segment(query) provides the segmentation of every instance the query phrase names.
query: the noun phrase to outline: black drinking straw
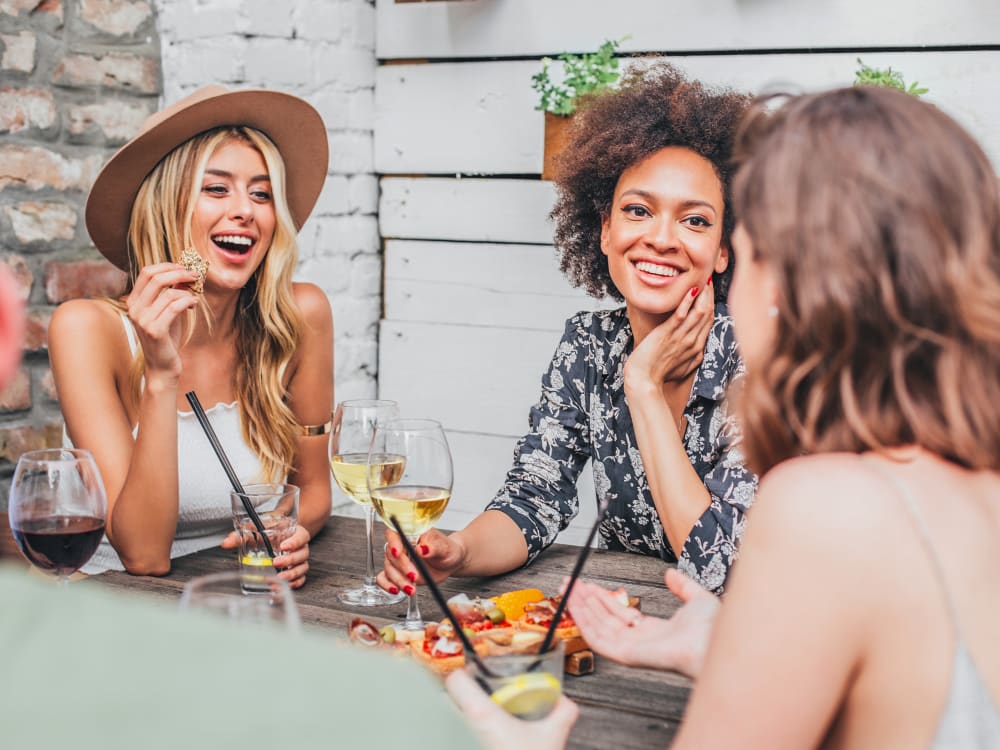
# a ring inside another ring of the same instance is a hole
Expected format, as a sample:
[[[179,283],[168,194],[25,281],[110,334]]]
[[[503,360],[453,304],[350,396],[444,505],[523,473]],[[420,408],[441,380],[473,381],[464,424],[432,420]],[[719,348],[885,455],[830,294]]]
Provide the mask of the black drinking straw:
[[[420,572],[437,603],[450,621],[466,652],[484,674],[491,677],[497,677],[485,664],[479,657],[457,619],[448,606],[440,590],[429,574],[403,530],[396,516],[392,514],[390,521],[397,531],[406,550],[414,564]],[[491,692],[485,685],[486,692]]]
[[[214,430],[211,425],[195,392],[190,390],[185,395],[230,481],[234,490],[239,494],[241,502],[259,534],[262,538],[268,554],[271,559],[275,557],[273,549],[258,514],[246,494],[244,489],[220,443]]]
[[[596,520],[588,535],[585,545],[583,546],[572,571],[563,595],[556,609],[555,613],[539,651],[539,655],[547,653],[553,641],[558,624],[561,618],[576,580],[579,576],[589,555],[594,537],[608,510],[608,501],[604,500],[599,508]],[[528,667],[528,671],[533,671],[541,662],[541,658]]]

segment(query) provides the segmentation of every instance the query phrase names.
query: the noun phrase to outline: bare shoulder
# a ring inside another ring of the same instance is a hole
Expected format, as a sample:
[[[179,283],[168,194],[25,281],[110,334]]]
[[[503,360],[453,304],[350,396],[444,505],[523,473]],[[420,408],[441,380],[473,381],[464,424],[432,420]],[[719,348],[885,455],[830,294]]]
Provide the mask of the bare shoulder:
[[[49,345],[56,348],[63,342],[84,343],[88,346],[106,346],[117,340],[119,332],[123,330],[117,310],[107,300],[89,299],[73,299],[60,304],[54,312],[48,329]]]
[[[853,542],[864,543],[862,537],[878,529],[884,516],[893,512],[891,503],[887,503],[885,489],[879,476],[857,455],[846,453],[832,453],[795,458],[784,462],[770,471],[762,478],[754,506],[750,513],[749,529],[757,528],[781,539],[792,539],[812,545],[827,540],[843,543],[845,533]]]
[[[295,282],[293,286],[293,295],[306,324],[311,328],[320,328],[325,327],[332,328],[332,313],[329,301],[325,293],[315,284],[304,282]]]

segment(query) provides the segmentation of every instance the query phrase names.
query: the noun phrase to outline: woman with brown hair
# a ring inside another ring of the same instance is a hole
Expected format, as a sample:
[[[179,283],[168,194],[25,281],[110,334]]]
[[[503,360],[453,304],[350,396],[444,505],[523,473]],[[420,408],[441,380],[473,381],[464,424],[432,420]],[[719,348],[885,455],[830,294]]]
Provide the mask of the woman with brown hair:
[[[632,73],[618,90],[595,97],[581,110],[557,179],[558,201],[552,213],[562,268],[572,282],[597,297],[610,296],[624,303],[620,309],[582,312],[570,318],[542,383],[541,399],[530,411],[529,431],[516,445],[514,466],[484,513],[450,537],[433,530],[419,540],[422,557],[434,576],[498,574],[535,560],[579,511],[576,481],[591,460],[598,505],[609,504],[599,537],[606,548],[659,556],[678,565],[713,591],[721,591],[742,534],[744,513],[752,501],[757,480],[744,466],[735,421],[723,399],[726,388],[742,369],[724,299],[731,272],[729,241],[733,221],[728,198],[732,141],[749,98],[736,92],[710,90],[668,65]],[[410,593],[418,575],[394,533],[388,531],[382,586]]]
[[[128,288],[120,300],[71,300],[57,309],[48,332],[52,366],[69,442],[94,453],[108,493],[107,539],[83,572],[120,569],[139,574],[166,574],[172,558],[217,544],[234,548],[229,482],[183,395],[195,390],[242,483],[291,482],[301,489],[298,531],[280,544],[274,564],[294,587],[303,585],[308,567],[308,542],[329,517],[331,497],[326,442],[333,397],[333,327],[329,302],[318,286],[291,282],[297,259],[296,235],[312,209],[325,181],[328,149],[325,127],[317,112],[300,98],[273,91],[232,91],[216,86],[203,88],[149,118],[139,135],[120,149],[101,171],[87,199],[87,227],[96,246],[110,261],[128,273]]]
[[[793,98],[776,111],[750,120],[738,147],[747,157],[733,185],[738,224],[732,241],[739,262],[730,297],[747,372],[742,402],[748,460],[763,476],[741,553],[722,606],[687,580],[689,602],[668,622],[622,608],[599,587],[583,584],[574,589],[569,607],[588,642],[603,653],[634,654],[643,643],[652,656],[624,662],[686,667],[698,679],[674,748],[707,747],[995,748],[1000,745],[1000,577],[1000,299],[1000,190],[988,159],[961,126],[933,106],[891,89],[861,87]],[[459,680],[462,699],[485,711],[479,695]],[[491,711],[493,729],[510,719]],[[703,645],[714,618],[706,655]]]

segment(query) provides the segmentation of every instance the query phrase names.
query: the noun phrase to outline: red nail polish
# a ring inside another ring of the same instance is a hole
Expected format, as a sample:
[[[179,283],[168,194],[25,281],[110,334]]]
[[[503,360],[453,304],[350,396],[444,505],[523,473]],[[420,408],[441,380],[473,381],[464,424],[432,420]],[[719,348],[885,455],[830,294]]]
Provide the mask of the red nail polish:
[[[417,574],[415,571],[411,571],[407,573],[407,576],[411,582],[415,582],[417,578]]]
[[[399,554],[399,550],[395,547],[391,547],[390,549],[390,553],[393,558],[398,558]]]
[[[423,545],[420,545],[420,550],[422,555],[427,556],[429,553],[429,546],[425,544],[421,544]]]
[[[395,586],[391,586],[389,589],[389,592],[394,595],[398,594],[399,592],[399,588]]]
[[[413,586],[411,585],[406,585],[403,589],[404,593],[408,596],[412,596],[415,590]]]
[[[698,291],[697,287],[691,289],[691,296],[694,297],[697,295]]]
[[[706,286],[710,286],[713,282],[713,278],[711,275],[708,279],[707,283],[706,281]]]

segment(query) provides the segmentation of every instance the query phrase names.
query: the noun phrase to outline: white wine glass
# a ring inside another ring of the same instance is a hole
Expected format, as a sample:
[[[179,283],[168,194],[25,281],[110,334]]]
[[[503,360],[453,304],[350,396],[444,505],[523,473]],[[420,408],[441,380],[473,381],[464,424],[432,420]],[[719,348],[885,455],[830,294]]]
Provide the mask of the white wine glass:
[[[423,419],[396,419],[377,426],[370,449],[367,475],[369,492],[375,510],[387,525],[392,526],[391,518],[395,517],[409,540],[416,545],[420,536],[435,525],[447,507],[451,494],[453,479],[453,469],[451,453],[441,424],[433,420]],[[421,630],[423,626],[415,593],[408,598],[408,611],[402,627],[406,630]],[[382,457],[387,455],[402,456],[405,460],[402,472],[390,476],[382,469]]]
[[[105,489],[96,463],[90,451],[79,449],[48,449],[23,453],[18,460],[10,489],[8,513],[13,536],[25,557],[39,569],[56,575],[64,586],[68,584],[69,576],[85,565],[94,554],[104,534],[107,509]]]
[[[381,461],[380,465],[388,483],[392,483],[403,470],[404,457],[396,455],[368,456],[376,425],[399,417],[398,403],[390,400],[348,400],[339,404],[335,412],[329,449],[332,474],[339,488],[354,501],[364,508],[366,524],[365,578],[362,586],[341,591],[337,596],[340,601],[353,606],[366,607],[398,603],[404,598],[404,594],[391,594],[376,585],[373,540],[374,514],[369,495],[366,472],[370,460]]]

